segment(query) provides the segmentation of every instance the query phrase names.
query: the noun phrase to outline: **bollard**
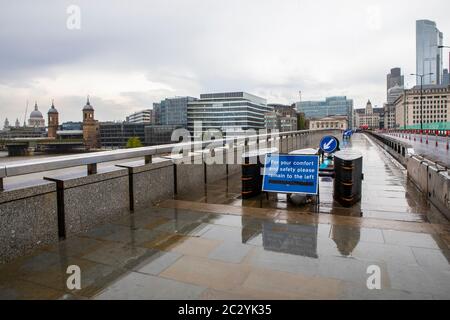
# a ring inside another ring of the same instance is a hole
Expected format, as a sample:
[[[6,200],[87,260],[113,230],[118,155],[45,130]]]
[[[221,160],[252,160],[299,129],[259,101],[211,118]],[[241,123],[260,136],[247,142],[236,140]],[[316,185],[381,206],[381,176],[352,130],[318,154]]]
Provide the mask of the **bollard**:
[[[333,198],[345,207],[349,207],[360,201],[361,197],[362,183],[363,176],[362,169],[363,166],[361,153],[347,150],[343,150],[336,153],[334,157],[334,165],[335,177],[333,187]]]
[[[435,146],[438,147],[438,137],[439,136],[435,135],[435,140],[436,138],[435,142]]]
[[[426,135],[426,144],[428,144],[428,132]]]

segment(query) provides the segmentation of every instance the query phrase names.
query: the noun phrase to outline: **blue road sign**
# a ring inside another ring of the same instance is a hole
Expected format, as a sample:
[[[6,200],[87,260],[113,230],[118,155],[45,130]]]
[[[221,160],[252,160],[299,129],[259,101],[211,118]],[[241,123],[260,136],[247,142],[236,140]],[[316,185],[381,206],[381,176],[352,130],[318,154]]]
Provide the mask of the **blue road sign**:
[[[353,131],[349,129],[347,130],[345,130],[343,134],[344,136],[349,137],[353,134]]]
[[[268,154],[265,159],[265,163],[262,190],[268,192],[291,193],[298,193],[316,195],[318,194],[319,157],[316,155],[290,155]]]
[[[333,136],[325,136],[321,139],[320,144],[320,149],[326,153],[332,153],[338,149],[339,143],[337,139]]]

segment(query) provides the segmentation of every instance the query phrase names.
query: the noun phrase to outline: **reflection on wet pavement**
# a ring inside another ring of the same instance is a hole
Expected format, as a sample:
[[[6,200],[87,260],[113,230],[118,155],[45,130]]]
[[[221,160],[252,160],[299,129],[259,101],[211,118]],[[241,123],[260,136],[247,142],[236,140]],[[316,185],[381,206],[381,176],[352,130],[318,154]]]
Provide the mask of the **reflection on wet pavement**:
[[[308,212],[330,213],[335,215],[350,216],[359,216],[394,220],[426,222],[435,219],[443,220],[437,210],[430,206],[411,181],[406,180],[404,169],[369,139],[362,135],[356,135],[351,143],[344,144],[344,148],[355,148],[363,153],[363,168],[364,178],[362,186],[362,201],[351,208],[346,208],[334,201],[332,196],[333,184],[332,180],[328,178],[321,178],[320,185],[320,205],[310,204],[303,207],[296,206],[288,202],[285,194],[270,194],[269,199],[264,195],[247,200],[243,200],[240,196],[241,188],[240,175],[236,175],[209,185],[205,191],[180,195],[177,199],[190,201],[248,207],[268,208]]]
[[[331,182],[321,182],[321,206],[294,207],[281,195],[271,195],[268,200],[264,197],[244,201],[240,199],[240,184],[238,175],[208,186],[206,192],[184,195],[96,228],[55,245],[42,248],[30,256],[20,258],[9,264],[0,266],[0,298],[7,299],[284,299],[450,299],[450,249],[449,224],[441,220],[434,220],[436,215],[414,187],[407,182],[401,168],[392,163],[381,150],[364,137],[355,136],[352,147],[363,150],[365,175],[362,203],[349,209],[341,207],[331,199]],[[79,265],[82,272],[82,290],[69,291],[66,286],[67,265]],[[381,272],[381,290],[369,290],[366,285],[368,266],[377,265]]]

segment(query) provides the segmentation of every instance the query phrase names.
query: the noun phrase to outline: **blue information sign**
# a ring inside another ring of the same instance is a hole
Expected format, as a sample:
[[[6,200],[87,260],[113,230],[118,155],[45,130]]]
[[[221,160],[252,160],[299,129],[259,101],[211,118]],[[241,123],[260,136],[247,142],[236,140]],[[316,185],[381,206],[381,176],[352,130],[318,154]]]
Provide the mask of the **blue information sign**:
[[[325,136],[321,139],[320,144],[320,149],[326,153],[333,153],[338,148],[339,144],[338,139],[333,136]]]
[[[298,193],[316,195],[318,194],[319,157],[316,155],[291,155],[267,154],[265,160],[264,174],[262,190],[268,192],[291,193]]]

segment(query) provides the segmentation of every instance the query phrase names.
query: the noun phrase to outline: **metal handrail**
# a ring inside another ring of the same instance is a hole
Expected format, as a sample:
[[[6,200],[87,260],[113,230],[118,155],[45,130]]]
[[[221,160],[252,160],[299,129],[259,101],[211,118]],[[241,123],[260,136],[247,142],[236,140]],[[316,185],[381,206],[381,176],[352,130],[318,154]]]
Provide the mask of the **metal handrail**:
[[[291,136],[305,134],[321,131],[340,130],[338,129],[324,129],[322,130],[306,130],[270,133],[258,135],[244,136],[232,136],[228,138],[203,141],[196,141],[144,147],[95,152],[86,154],[82,154],[43,158],[36,160],[23,161],[18,163],[6,164],[0,164],[0,179],[7,177],[17,176],[34,173],[87,165],[88,166],[94,166],[99,163],[128,159],[132,158],[145,157],[146,162],[151,162],[151,157],[153,156],[171,152],[174,147],[186,149],[190,148],[191,150],[196,151],[198,147],[202,148],[214,143],[214,148],[219,147],[217,144],[225,145],[230,143],[239,142],[247,143],[263,139],[278,138],[282,138],[286,136]],[[96,174],[96,168],[91,172]]]
[[[407,142],[401,141],[400,141],[396,139],[386,135],[377,133],[372,133],[375,135],[379,137],[381,137],[392,142],[402,145],[402,146],[411,148],[412,146],[413,145]]]

